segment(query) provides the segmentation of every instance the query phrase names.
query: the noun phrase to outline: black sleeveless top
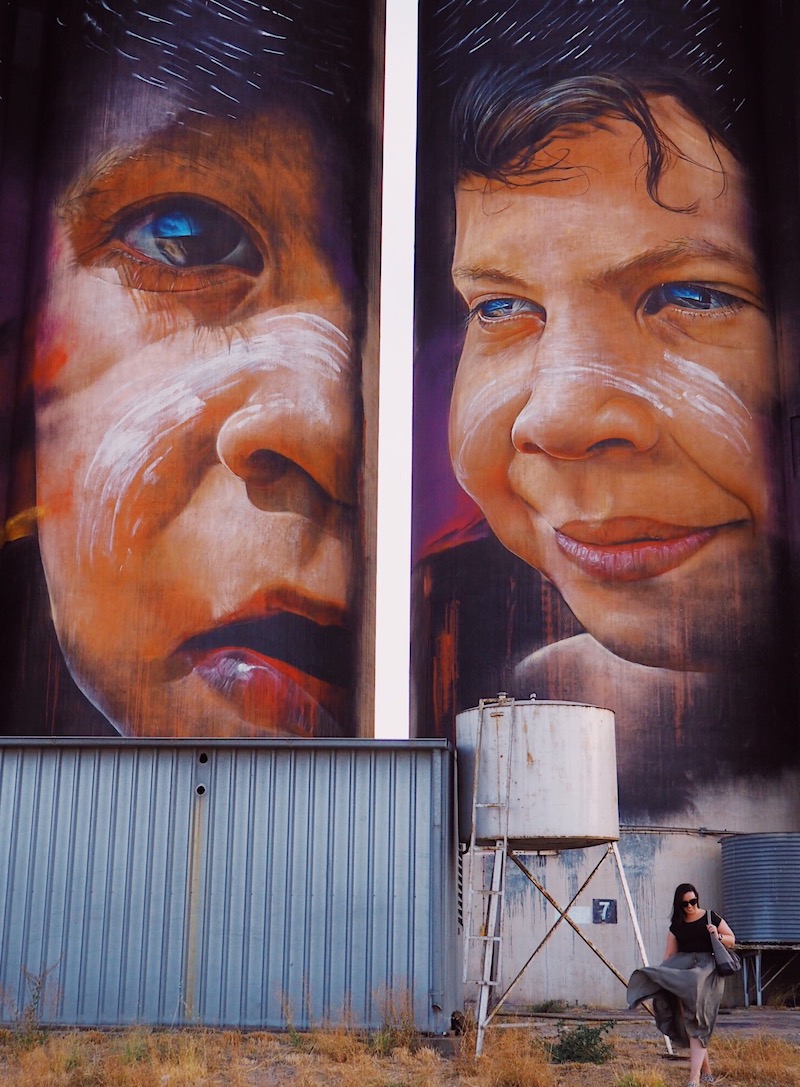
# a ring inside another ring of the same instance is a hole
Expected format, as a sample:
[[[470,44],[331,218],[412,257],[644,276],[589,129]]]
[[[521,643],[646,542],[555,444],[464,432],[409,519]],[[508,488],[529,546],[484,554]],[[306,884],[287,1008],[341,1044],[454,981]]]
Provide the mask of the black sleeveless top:
[[[712,925],[718,926],[722,919],[713,910],[704,912],[703,916],[692,922],[688,922],[682,919],[670,925],[670,930],[677,939],[679,952],[697,953],[701,952],[712,953],[711,937],[707,929],[709,922],[709,911]]]

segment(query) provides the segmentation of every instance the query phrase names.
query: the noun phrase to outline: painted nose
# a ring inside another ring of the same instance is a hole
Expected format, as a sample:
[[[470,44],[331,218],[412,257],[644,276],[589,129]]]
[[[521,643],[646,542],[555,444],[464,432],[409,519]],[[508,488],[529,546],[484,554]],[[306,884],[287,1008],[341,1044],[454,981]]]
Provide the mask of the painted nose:
[[[537,347],[533,381],[529,397],[517,416],[512,427],[512,442],[518,452],[528,454],[546,454],[557,459],[570,460],[588,459],[612,449],[641,453],[648,451],[657,443],[660,431],[657,403],[625,365],[606,361],[569,361],[570,354],[543,341]]]
[[[343,371],[323,376],[312,371],[306,375],[278,370],[262,376],[246,402],[225,418],[218,430],[216,448],[219,461],[245,483],[251,500],[261,506],[271,505],[269,493],[315,492],[318,498],[346,505],[355,505],[358,497],[359,459],[361,424],[360,397],[352,375]]]

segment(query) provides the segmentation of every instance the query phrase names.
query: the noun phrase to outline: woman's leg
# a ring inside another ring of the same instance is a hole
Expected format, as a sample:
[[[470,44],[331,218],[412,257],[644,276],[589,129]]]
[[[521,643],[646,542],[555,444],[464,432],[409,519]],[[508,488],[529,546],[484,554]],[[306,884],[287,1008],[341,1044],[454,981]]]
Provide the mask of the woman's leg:
[[[699,1084],[701,1070],[707,1062],[706,1050],[701,1041],[695,1037],[690,1037],[690,1082]]]
[[[710,1066],[708,1058],[708,1046],[704,1050],[704,1056],[703,1063],[700,1070],[701,1076],[705,1076],[710,1078],[712,1075]]]

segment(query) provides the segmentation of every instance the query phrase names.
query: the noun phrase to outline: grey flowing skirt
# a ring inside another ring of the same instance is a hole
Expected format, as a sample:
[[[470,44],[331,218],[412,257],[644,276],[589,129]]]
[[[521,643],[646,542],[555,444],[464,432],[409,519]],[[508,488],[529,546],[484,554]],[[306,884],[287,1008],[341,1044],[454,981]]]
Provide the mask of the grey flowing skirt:
[[[635,970],[631,976],[627,991],[628,1005],[632,1008],[644,1000],[652,998],[656,1024],[659,1030],[679,1046],[688,1046],[690,1037],[698,1038],[706,1047],[714,1027],[726,980],[717,973],[712,953],[696,953],[680,952],[658,966],[645,967]]]

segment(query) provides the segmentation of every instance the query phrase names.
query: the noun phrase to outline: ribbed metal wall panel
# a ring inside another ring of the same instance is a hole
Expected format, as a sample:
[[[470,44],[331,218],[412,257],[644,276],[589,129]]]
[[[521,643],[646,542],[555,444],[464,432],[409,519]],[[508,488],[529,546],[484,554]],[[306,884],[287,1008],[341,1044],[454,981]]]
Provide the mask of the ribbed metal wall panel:
[[[277,1028],[343,1020],[368,1028],[382,1024],[388,1000],[410,998],[417,1028],[434,1033],[448,1029],[450,1013],[460,1005],[457,971],[456,833],[454,823],[453,752],[445,742],[313,741],[215,742],[63,741],[5,741],[0,748],[0,988],[0,1019],[8,1019],[30,999],[26,978],[49,972],[49,991],[57,997],[46,1017],[55,1024],[202,1024]]]
[[[764,833],[735,835],[722,839],[723,888],[725,915],[738,940],[759,943],[800,943],[800,833]]]

